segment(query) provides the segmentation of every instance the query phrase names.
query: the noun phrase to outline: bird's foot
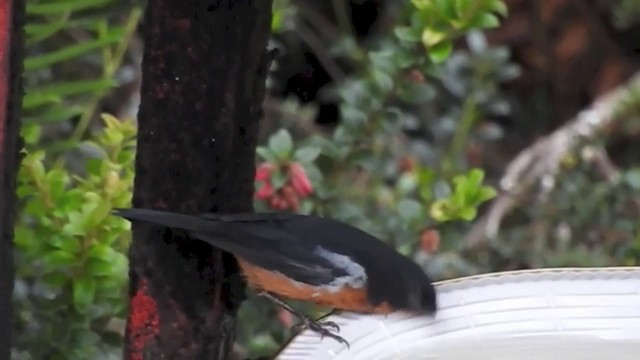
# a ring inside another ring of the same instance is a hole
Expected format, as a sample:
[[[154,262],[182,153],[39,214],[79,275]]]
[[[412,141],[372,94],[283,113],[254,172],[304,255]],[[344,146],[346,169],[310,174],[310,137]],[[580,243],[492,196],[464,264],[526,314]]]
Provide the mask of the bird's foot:
[[[332,328],[334,332],[340,332],[340,328],[335,322],[329,321],[317,321],[305,316],[301,317],[301,322],[294,327],[298,328],[303,327],[308,329],[320,335],[322,340],[325,336],[333,339],[349,347],[349,343],[343,338],[337,335],[328,328]]]
[[[349,343],[343,338],[335,334],[326,328],[333,328],[333,331],[340,332],[340,328],[335,322],[314,320],[302,313],[296,310],[273,294],[264,291],[259,294],[268,299],[300,319],[300,323],[294,326],[292,330],[296,331],[302,328],[307,328],[321,335],[321,339],[326,336],[346,345],[349,349]],[[332,314],[332,312],[322,317],[322,319]]]

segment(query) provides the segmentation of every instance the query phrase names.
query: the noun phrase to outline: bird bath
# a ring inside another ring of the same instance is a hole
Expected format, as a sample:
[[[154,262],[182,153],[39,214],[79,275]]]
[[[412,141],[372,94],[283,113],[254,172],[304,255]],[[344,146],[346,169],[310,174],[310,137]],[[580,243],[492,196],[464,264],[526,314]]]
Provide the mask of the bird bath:
[[[439,310],[435,318],[410,316],[405,314],[373,315],[340,314],[326,318],[342,327],[339,335],[351,343],[349,348],[331,339],[322,339],[313,332],[305,331],[294,338],[275,359],[285,360],[393,360],[408,359],[541,360],[636,360],[640,353],[640,267],[621,267],[617,268],[571,268],[528,270],[488,274],[445,281],[437,283]]]

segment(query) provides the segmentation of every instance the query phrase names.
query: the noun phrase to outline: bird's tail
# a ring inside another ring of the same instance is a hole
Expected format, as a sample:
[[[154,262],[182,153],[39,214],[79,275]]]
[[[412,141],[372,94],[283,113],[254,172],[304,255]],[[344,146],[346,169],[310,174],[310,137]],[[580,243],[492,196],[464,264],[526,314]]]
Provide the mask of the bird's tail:
[[[157,225],[185,230],[193,232],[211,232],[216,226],[217,221],[213,218],[205,218],[198,216],[175,213],[166,211],[147,209],[132,208],[130,209],[118,209],[114,210],[114,214],[124,218],[130,221],[138,221],[150,223]]]

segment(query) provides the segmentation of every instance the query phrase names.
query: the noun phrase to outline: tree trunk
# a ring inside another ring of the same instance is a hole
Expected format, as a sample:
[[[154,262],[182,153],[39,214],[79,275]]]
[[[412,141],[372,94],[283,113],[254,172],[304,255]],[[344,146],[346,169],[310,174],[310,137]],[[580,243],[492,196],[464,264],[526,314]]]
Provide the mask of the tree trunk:
[[[144,21],[145,46],[142,67],[142,83],[133,207],[165,209],[184,213],[252,211],[254,156],[269,59],[267,48],[271,21],[271,0],[149,0]],[[199,241],[189,241],[184,233],[134,223],[130,259],[130,306],[124,354],[126,359],[226,359],[234,342],[236,312],[244,296],[244,285],[238,274],[234,258]]]
[[[15,205],[15,185],[18,168],[20,147],[19,136],[21,110],[22,90],[23,25],[25,5],[23,0],[0,0],[0,320],[0,359],[10,359],[12,339],[12,296],[14,279],[13,258],[13,233]]]

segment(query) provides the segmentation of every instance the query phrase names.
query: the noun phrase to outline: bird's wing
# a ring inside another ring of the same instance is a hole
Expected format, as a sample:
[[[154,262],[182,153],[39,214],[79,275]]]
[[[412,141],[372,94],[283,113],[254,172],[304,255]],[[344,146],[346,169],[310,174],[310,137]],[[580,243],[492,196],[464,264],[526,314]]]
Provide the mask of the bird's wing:
[[[300,218],[298,215],[277,213],[253,214],[214,215],[208,214],[198,216],[181,214],[149,209],[117,209],[116,214],[132,221],[141,221],[172,228],[187,230],[192,237],[206,242],[213,246],[229,252],[255,265],[271,271],[276,271],[296,281],[315,286],[329,284],[338,277],[344,277],[349,275],[348,271],[338,266],[316,249],[316,245],[286,230],[285,223]]]
[[[204,232],[193,232],[192,236],[231,253],[255,265],[270,271],[278,272],[293,280],[307,284],[317,286],[331,284],[337,277],[344,277],[349,275],[347,271],[339,267],[320,252],[318,252],[316,247],[289,233],[271,225],[256,223],[249,224],[235,223],[229,223],[221,227],[229,229],[222,234],[217,231],[212,233]]]

